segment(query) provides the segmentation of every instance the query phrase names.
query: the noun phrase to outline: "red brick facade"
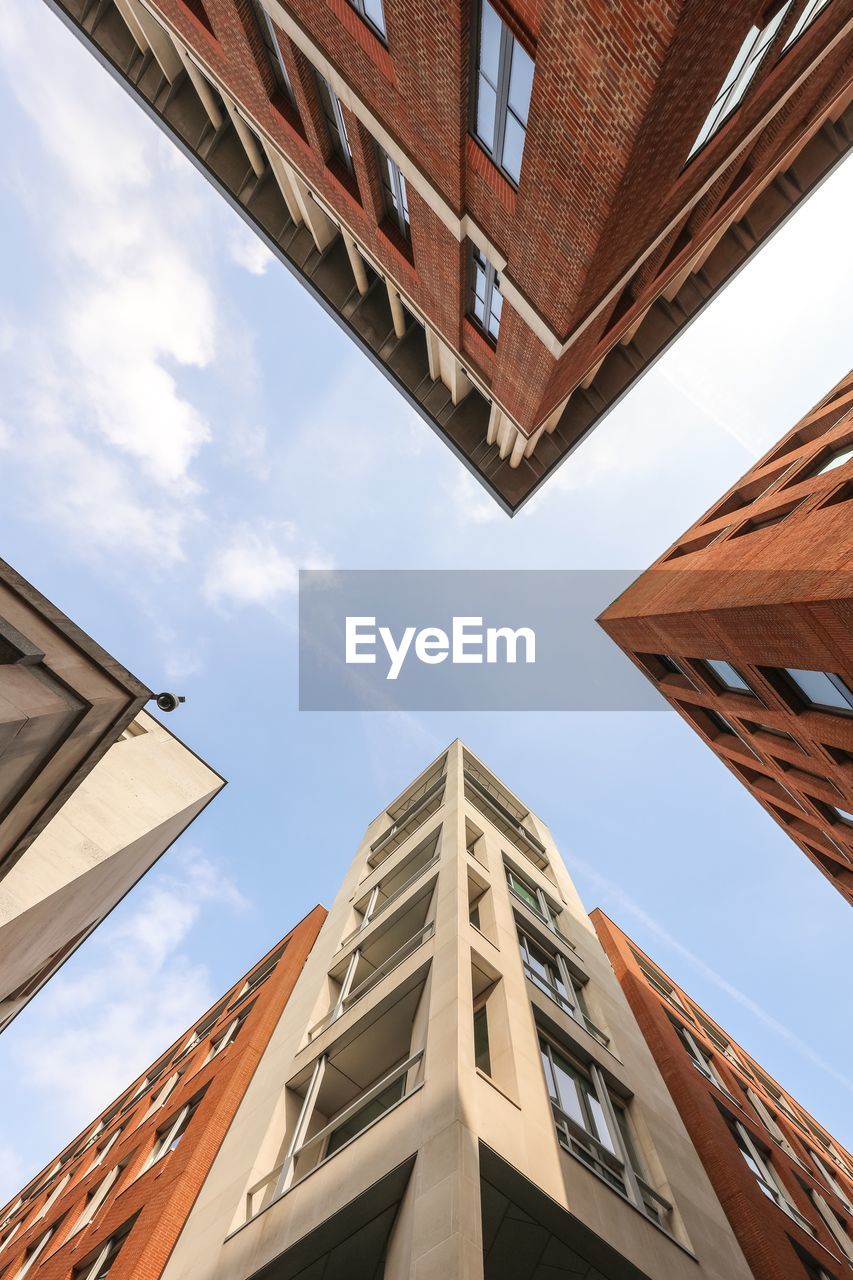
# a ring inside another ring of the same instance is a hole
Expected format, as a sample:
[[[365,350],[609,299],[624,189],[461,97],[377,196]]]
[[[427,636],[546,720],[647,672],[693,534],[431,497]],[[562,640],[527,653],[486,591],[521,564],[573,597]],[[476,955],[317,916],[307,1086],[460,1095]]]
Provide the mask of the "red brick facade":
[[[853,901],[853,815],[853,780],[853,707],[840,695],[838,706],[826,707],[805,696],[785,672],[830,673],[848,692],[853,689],[853,457],[853,376],[849,375],[601,615],[602,626],[848,900]],[[727,688],[706,665],[707,660],[723,660],[734,667],[749,688]]]
[[[346,0],[265,0],[293,89],[293,103],[278,89],[257,3],[247,0],[144,0],[170,35],[193,53],[209,82],[229,94],[258,137],[284,157],[404,302],[412,323],[429,326],[462,362],[485,409],[457,420],[426,387],[411,387],[417,406],[510,510],[515,510],[674,336],[849,149],[853,132],[853,0],[829,0],[791,41],[811,0],[596,1],[494,0],[505,26],[536,63],[523,157],[517,188],[471,135],[478,0],[384,0],[385,43]],[[160,88],[124,43],[115,23],[138,0],[116,0],[116,11],[73,0],[50,0],[174,129]],[[765,28],[785,12],[739,104],[696,154],[690,152],[749,31]],[[504,304],[497,344],[490,344],[469,320],[469,252],[474,241],[501,272]],[[388,234],[378,183],[376,142],[393,149],[409,175],[410,247]],[[313,73],[320,66],[337,84],[352,150],[352,175],[334,156]],[[491,403],[509,428],[495,440],[487,430]],[[394,361],[378,341],[379,362],[397,377]]]
[[[111,1280],[158,1280],[324,920],[327,912],[318,906],[239,982],[189,1031],[0,1213],[0,1276],[12,1280],[46,1235],[50,1235],[25,1274],[39,1280],[88,1280],[109,1241],[127,1230],[109,1273]],[[97,1206],[90,1223],[78,1226],[88,1202]],[[106,1186],[108,1190],[99,1203],[89,1198]],[[163,1154],[152,1162],[160,1143],[165,1143]],[[226,1038],[218,1052],[212,1052],[222,1037]]]
[[[591,912],[592,922],[756,1280],[842,1280],[853,1272],[853,1159],[810,1115],[667,976],[600,910]],[[758,1152],[765,1190],[739,1148],[739,1140]]]

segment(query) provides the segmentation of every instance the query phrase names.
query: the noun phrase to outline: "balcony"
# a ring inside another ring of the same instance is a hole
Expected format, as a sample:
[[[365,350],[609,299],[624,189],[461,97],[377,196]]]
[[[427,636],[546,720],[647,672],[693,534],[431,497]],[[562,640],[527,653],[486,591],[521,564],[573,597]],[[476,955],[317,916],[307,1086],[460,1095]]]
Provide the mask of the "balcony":
[[[360,919],[355,929],[345,936],[341,944],[342,950],[366,928],[371,925],[410,890],[428,871],[437,866],[439,859],[438,843],[440,834],[437,829],[431,836],[408,855],[405,860],[355,903],[355,910]]]
[[[526,978],[577,1022],[603,1047],[607,1048],[610,1042],[609,1038],[592,1020],[581,1005],[581,997],[573,982],[571,985],[574,1004],[567,993],[550,982],[530,964],[523,962],[523,968]]]
[[[283,1159],[247,1192],[247,1222],[360,1137],[419,1090],[423,1083],[424,1057],[422,1020],[427,988],[428,963],[423,965],[355,1024],[342,1033],[327,1050],[309,1062],[288,1082],[285,1092],[286,1128]]]
[[[427,821],[438,809],[442,804],[446,778],[442,775],[400,813],[378,839],[371,844],[368,865],[373,869],[384,861]]]
[[[519,851],[541,871],[548,871],[549,864],[544,845],[504,803],[490,792],[469,770],[464,769],[465,796]]]

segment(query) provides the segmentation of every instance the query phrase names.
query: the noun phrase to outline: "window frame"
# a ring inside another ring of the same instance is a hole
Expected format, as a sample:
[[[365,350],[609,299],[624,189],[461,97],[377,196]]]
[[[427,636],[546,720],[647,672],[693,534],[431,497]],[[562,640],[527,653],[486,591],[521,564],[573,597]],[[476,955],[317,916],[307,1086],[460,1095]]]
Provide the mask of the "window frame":
[[[332,147],[334,157],[343,165],[350,176],[355,177],[353,154],[342,106],[333,86],[320,72],[315,69],[315,74],[321,108]]]
[[[388,40],[387,33],[387,22],[384,9],[384,0],[376,0],[382,13],[382,24],[381,28],[367,12],[365,0],[347,0],[350,5],[377,38],[387,47]]]
[[[376,143],[385,215],[402,238],[408,243],[411,238],[411,226],[406,179],[399,166],[380,144]]]
[[[474,0],[471,48],[471,91],[469,95],[469,132],[478,145],[516,191],[519,187],[528,125],[533,82],[535,77],[535,59],[514,34],[490,0]],[[513,51],[516,46],[532,65],[531,92],[527,104],[525,118],[522,122],[510,105]],[[481,54],[484,10],[486,5],[491,9],[500,25],[498,56],[497,81],[495,85],[481,72]],[[490,145],[478,132],[481,75],[486,79],[495,96],[495,109],[492,121],[493,139]],[[503,163],[504,146],[506,141],[507,119],[511,114],[523,132],[518,174],[514,175]]]
[[[790,689],[805,710],[816,711],[826,714],[845,716],[853,716],[853,693],[842,677],[830,672],[809,672],[809,674],[818,674],[824,676],[848,704],[848,709],[835,705],[816,702],[797,679],[795,673],[804,672],[805,668],[778,668],[778,673],[787,688]]]
[[[491,346],[496,347],[498,342],[502,319],[502,312],[505,299],[501,289],[501,273],[491,262],[479,247],[472,240],[469,256],[469,303],[468,314],[473,324]],[[477,290],[478,270],[482,272],[483,280],[483,320],[481,321],[475,312],[478,301]],[[493,318],[493,300],[497,296],[500,300],[497,317],[497,331],[493,334],[488,324]]]
[[[279,89],[292,107],[296,110],[296,100],[292,81],[284,59],[273,20],[263,4],[263,0],[250,0],[260,28],[263,41],[273,67],[273,74]]]
[[[787,37],[781,51],[782,55],[795,44],[800,37],[808,30],[819,15],[827,6],[831,0],[808,0],[804,8],[791,31]]]

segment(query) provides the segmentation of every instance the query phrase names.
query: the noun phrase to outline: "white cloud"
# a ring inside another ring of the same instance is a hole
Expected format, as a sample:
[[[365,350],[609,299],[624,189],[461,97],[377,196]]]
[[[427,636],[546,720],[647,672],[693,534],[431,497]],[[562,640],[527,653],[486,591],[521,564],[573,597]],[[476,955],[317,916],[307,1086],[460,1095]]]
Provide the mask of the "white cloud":
[[[236,912],[247,905],[234,884],[203,854],[192,848],[172,853],[168,873],[157,872],[139,889],[131,912],[105,924],[69,965],[52,980],[31,1012],[35,1021],[16,1044],[16,1060],[35,1094],[48,1098],[62,1128],[83,1126],[171,1043],[215,998],[206,966],[190,959],[191,935],[205,912],[214,906]]]
[[[293,594],[298,586],[298,572],[300,568],[329,568],[330,564],[321,556],[299,547],[296,528],[286,523],[260,522],[254,525],[244,523],[236,528],[227,542],[214,553],[205,576],[203,590],[208,601],[215,605],[228,604],[238,606],[271,604],[281,596]]]
[[[228,238],[228,251],[233,262],[251,274],[257,276],[263,275],[270,264],[275,262],[274,257],[260,238],[242,223],[235,223]]]
[[[460,463],[459,468],[448,485],[452,504],[460,520],[464,523],[479,525],[496,523],[507,518],[491,495]]]

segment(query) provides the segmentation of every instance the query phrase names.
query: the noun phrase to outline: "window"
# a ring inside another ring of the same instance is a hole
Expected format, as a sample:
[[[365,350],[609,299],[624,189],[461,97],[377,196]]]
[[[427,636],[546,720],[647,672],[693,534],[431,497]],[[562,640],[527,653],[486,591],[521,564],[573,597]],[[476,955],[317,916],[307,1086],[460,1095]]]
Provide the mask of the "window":
[[[505,871],[509,888],[513,895],[532,911],[535,915],[557,933],[561,933],[557,920],[558,913],[553,910],[544,892],[519,875],[515,870],[505,864]]]
[[[850,812],[836,805],[829,805],[828,807],[836,820],[842,824],[849,826],[853,826],[853,812]]]
[[[809,1280],[833,1280],[833,1277],[819,1264],[813,1259],[806,1255],[801,1250],[797,1250],[799,1254]]]
[[[82,1212],[72,1228],[71,1236],[93,1221],[103,1203],[122,1172],[124,1166],[117,1164],[98,1185],[89,1192]]]
[[[216,1038],[212,1041],[209,1052],[205,1060],[205,1064],[209,1062],[235,1040],[249,1011],[248,1010],[237,1018]]]
[[[406,181],[398,166],[382,148],[377,146],[385,211],[400,233],[405,239],[409,239],[410,222]]]
[[[95,1159],[87,1172],[99,1165],[103,1160],[120,1136],[123,1130],[121,1126],[116,1129],[104,1143],[96,1149]]]
[[[473,1019],[475,1064],[477,1068],[487,1075],[491,1076],[491,1065],[487,1011],[485,1002],[475,1010]]]
[[[583,1026],[602,1044],[609,1044],[609,1039],[591,1020],[587,1011],[580,982],[576,980],[563,956],[559,953],[553,956],[520,930],[518,934],[523,966],[526,976],[546,995]]]
[[[811,24],[828,2],[828,0],[809,0],[804,9],[788,36],[783,47],[783,51],[789,48],[797,39]]]
[[[717,712],[709,708],[703,708],[704,715],[719,732],[739,736],[736,729],[727,719]]]
[[[535,64],[503,22],[488,0],[482,0],[476,49],[475,96],[472,127],[475,137],[499,167],[516,185],[519,181]]]
[[[503,300],[500,285],[500,274],[476,246],[472,246],[471,267],[471,311],[479,326],[494,343],[498,339]]]
[[[177,1148],[198,1106],[201,1099],[197,1099],[184,1106],[176,1115],[171,1122],[158,1131],[154,1146],[143,1169],[147,1169]]]
[[[730,1096],[730,1092],[723,1082],[710,1057],[705,1051],[688,1028],[673,1022],[677,1034],[697,1070],[717,1087]]]
[[[382,0],[349,0],[350,3],[363,19],[380,37],[384,41],[387,35],[385,23],[384,10]]]
[[[23,1280],[46,1247],[56,1230],[55,1224],[49,1228],[31,1245],[26,1249],[22,1265],[15,1274],[14,1280]]]
[[[338,98],[328,81],[316,72],[319,94],[334,154],[340,159],[349,173],[353,174],[353,158],[342,108]]]
[[[401,1075],[387,1087],[354,1113],[342,1124],[332,1132],[328,1140],[325,1156],[330,1156],[366,1128],[370,1124],[382,1116],[390,1107],[403,1098],[405,1090],[405,1076]]]
[[[823,456],[813,470],[809,471],[803,478],[812,478],[832,471],[848,463],[853,457],[853,443],[849,443],[841,447],[835,449]]]
[[[755,697],[754,691],[737,669],[725,660],[716,660],[706,659],[703,665],[711,670],[717,681],[726,691],[744,693]]]
[[[764,27],[753,26],[748,33],[734,61],[689,153],[688,160],[705,145],[742,101],[752,82],[768,48],[780,27],[791,6],[792,0],[787,0]]]
[[[727,1117],[727,1121],[740,1151],[746,1163],[753,1173],[762,1193],[808,1231],[813,1233],[811,1226],[790,1201],[773,1167],[769,1157],[758,1145],[743,1125],[737,1120]]]
[[[611,1095],[597,1064],[590,1064],[590,1075],[573,1063],[545,1035],[540,1035],[540,1050],[547,1088],[554,1113],[556,1129],[561,1145],[661,1225],[672,1208],[648,1183],[643,1176],[624,1105]]]
[[[839,676],[829,673],[799,669],[784,669],[784,675],[793,686],[809,708],[850,714],[853,710],[853,692]]]
[[[282,53],[275,27],[261,0],[253,0],[261,34],[270,56],[270,62],[278,88],[285,96],[291,104],[295,106],[295,97],[292,84]]]
[[[73,1275],[73,1280],[106,1280],[131,1228],[129,1224],[108,1238],[92,1257],[74,1270]]]

